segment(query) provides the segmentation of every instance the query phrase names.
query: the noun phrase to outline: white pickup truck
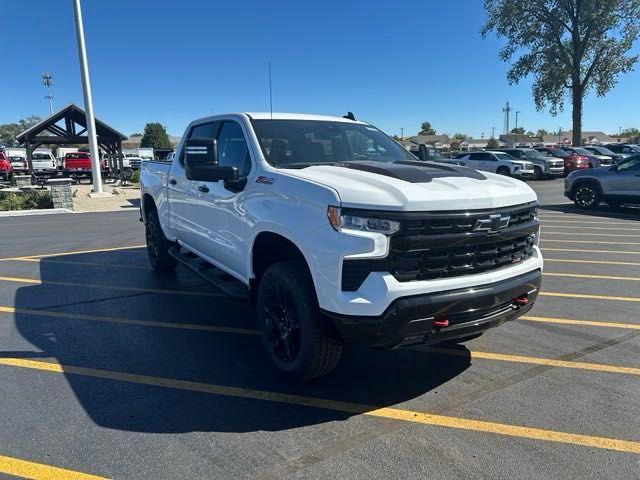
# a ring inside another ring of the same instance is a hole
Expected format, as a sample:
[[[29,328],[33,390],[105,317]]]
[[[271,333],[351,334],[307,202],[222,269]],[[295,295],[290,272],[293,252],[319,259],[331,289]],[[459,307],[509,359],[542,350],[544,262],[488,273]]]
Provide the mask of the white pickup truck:
[[[476,337],[488,328],[516,318],[531,309],[539,291],[543,261],[538,246],[537,196],[527,184],[508,177],[448,164],[421,162],[378,129],[349,115],[342,117],[293,114],[237,113],[194,120],[188,127],[171,162],[144,161],[141,173],[141,217],[145,224],[149,260],[156,271],[170,271],[180,262],[227,292],[247,299],[255,308],[267,356],[278,371],[291,378],[303,381],[329,373],[337,364],[344,344],[354,342],[385,349],[414,344],[456,342]]]

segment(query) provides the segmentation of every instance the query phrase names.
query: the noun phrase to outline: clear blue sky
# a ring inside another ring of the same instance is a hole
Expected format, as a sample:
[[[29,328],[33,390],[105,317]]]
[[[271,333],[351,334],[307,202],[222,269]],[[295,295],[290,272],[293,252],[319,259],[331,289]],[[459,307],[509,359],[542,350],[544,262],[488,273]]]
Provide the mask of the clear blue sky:
[[[479,32],[484,20],[482,0],[349,1],[345,0],[301,1],[83,0],[85,28],[96,115],[127,135],[142,130],[146,122],[157,121],[166,125],[170,134],[181,135],[189,120],[215,112],[268,110],[267,60],[272,61],[274,111],[343,114],[348,110],[392,134],[414,134],[423,120],[429,120],[439,133],[463,132],[477,137],[490,134],[492,125],[501,133],[503,124],[502,107],[507,99],[520,114],[520,124],[528,129],[570,129],[570,108],[556,118],[544,111],[536,112],[531,98],[529,81],[510,87],[505,80],[506,65],[497,60],[500,42],[493,38],[482,39]],[[49,70],[54,76],[55,109],[73,101],[83,107],[71,0],[3,0],[0,15],[0,55],[3,67],[0,74],[0,123],[12,122],[29,115],[48,115],[40,74]],[[618,86],[605,98],[590,97],[585,103],[584,129],[617,132],[619,126],[640,128],[637,104],[640,93],[640,69],[621,77]]]

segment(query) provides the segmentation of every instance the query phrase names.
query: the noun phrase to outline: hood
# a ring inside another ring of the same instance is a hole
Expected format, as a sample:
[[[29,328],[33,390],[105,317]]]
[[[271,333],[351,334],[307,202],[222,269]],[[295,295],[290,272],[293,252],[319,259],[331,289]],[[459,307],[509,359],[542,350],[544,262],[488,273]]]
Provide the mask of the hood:
[[[337,191],[343,207],[370,209],[407,211],[428,211],[486,209],[528,203],[538,200],[535,192],[525,183],[512,178],[448,164],[415,162],[390,163],[374,162],[363,162],[356,165],[331,165],[313,166],[297,170],[287,170],[288,175],[309,180],[332,188]]]

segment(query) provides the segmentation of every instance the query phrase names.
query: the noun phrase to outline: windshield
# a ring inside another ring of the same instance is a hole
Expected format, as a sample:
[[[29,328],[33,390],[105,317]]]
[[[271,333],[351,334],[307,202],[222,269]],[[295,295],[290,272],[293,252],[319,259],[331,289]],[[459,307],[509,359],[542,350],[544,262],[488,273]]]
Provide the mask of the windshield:
[[[588,150],[581,148],[573,148],[573,151],[578,154],[581,155],[588,156],[592,156],[593,154],[593,153],[588,151]]]
[[[24,161],[25,159],[24,157],[16,156],[10,156],[9,159],[12,162]]]
[[[270,165],[281,168],[303,168],[307,166],[362,161],[392,162],[397,161],[416,161],[415,157],[408,151],[374,127],[364,124],[334,121],[298,120],[254,120],[252,123],[264,156]]]
[[[614,155],[616,154],[607,148],[603,147],[592,147],[592,150],[594,150],[600,154],[605,155]]]
[[[42,153],[33,153],[32,159],[35,160],[49,160],[52,158],[48,155],[50,154]]]
[[[536,157],[544,157],[545,155],[538,151],[534,149],[524,148],[526,149],[522,149],[522,150],[527,156]]]

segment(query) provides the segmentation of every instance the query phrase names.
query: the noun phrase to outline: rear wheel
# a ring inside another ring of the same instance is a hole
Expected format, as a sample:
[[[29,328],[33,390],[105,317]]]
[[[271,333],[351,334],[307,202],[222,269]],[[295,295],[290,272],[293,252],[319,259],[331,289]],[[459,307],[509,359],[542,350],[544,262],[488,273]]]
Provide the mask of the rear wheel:
[[[146,230],[146,236],[147,250],[150,263],[155,271],[162,272],[170,271],[176,268],[177,262],[169,253],[169,248],[174,244],[167,240],[162,230],[156,210],[147,211],[145,224]]]
[[[587,209],[593,209],[597,207],[601,200],[601,195],[599,187],[593,183],[582,183],[575,188],[574,195],[574,204],[580,208]]]
[[[332,371],[338,363],[342,352],[342,344],[330,337],[322,328],[320,315],[311,278],[303,261],[299,260],[273,263],[266,271],[259,283],[257,299],[257,314],[263,345],[272,364],[278,372],[288,378],[299,381],[305,381],[325,375]]]
[[[510,172],[509,168],[505,167],[499,167],[496,172],[497,174],[506,176],[510,176]]]

